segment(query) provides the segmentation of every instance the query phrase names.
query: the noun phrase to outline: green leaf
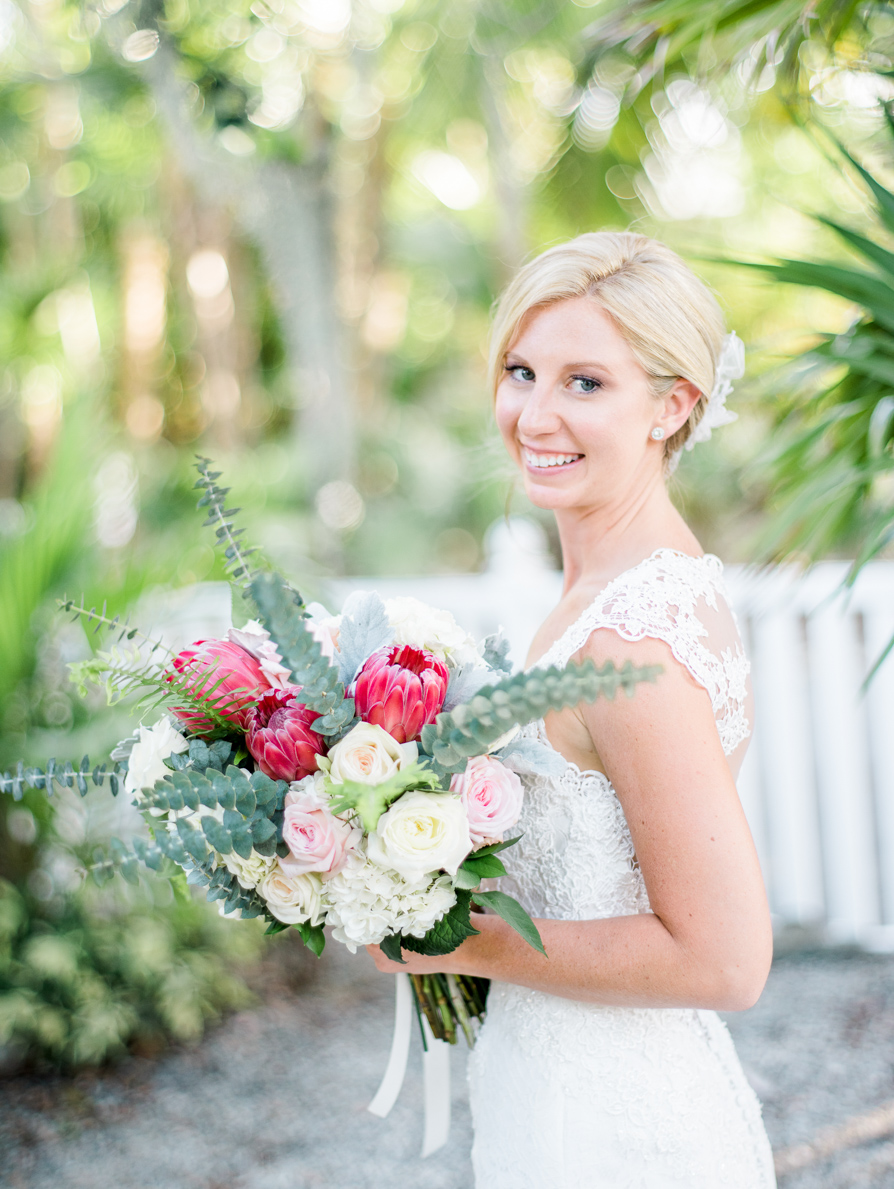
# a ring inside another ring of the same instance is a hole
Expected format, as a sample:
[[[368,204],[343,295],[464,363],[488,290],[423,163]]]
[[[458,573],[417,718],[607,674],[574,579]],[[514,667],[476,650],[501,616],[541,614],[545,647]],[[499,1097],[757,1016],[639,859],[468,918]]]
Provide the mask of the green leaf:
[[[244,824],[241,830],[234,830],[231,835],[232,841],[232,848],[238,856],[246,860],[250,859],[253,848],[251,834],[248,826]]]
[[[401,955],[402,940],[400,934],[391,934],[382,939],[380,946],[384,954],[391,960],[403,964],[407,964]]]
[[[476,889],[479,885],[482,877],[476,874],[473,869],[467,868],[464,863],[457,871],[454,882],[457,889],[470,890]]]
[[[894,333],[894,288],[882,279],[872,274],[826,262],[813,262],[793,260],[782,260],[774,264],[746,262],[735,262],[740,266],[752,268],[769,273],[781,282],[824,289],[871,310],[878,323]]]
[[[472,926],[470,917],[471,911],[472,894],[469,890],[458,889],[456,902],[447,914],[439,921],[420,939],[405,935],[401,936],[401,943],[404,949],[421,954],[436,956],[453,952],[468,936],[477,935],[479,931]]]
[[[480,906],[490,908],[501,917],[530,945],[545,956],[547,956],[540,934],[530,917],[516,900],[504,893],[497,891],[473,893],[472,900]]]
[[[238,580],[243,587],[248,585],[252,575],[248,560],[249,556],[257,552],[256,548],[243,546],[237,539],[244,533],[244,528],[234,528],[233,517],[242,509],[226,507],[226,498],[230,489],[221,487],[216,483],[221,473],[210,470],[212,463],[210,459],[197,455],[195,465],[200,475],[194,488],[201,488],[203,493],[197,502],[198,509],[209,509],[203,526],[215,528],[216,544],[224,546],[225,569],[233,580]]]
[[[284,931],[290,927],[286,924],[277,920],[270,921],[265,931],[265,935],[274,935],[283,931]]]
[[[217,819],[204,814],[200,819],[201,825],[206,838],[214,850],[223,855],[229,854],[233,848],[232,836],[230,831]]]
[[[204,862],[208,857],[208,850],[201,832],[183,817],[176,820],[176,828],[187,853],[199,863]]]
[[[519,842],[524,835],[519,833],[519,835],[501,842],[490,844],[474,851],[470,858],[476,860],[485,856],[495,854],[512,846]]]
[[[321,925],[313,926],[306,922],[294,924],[292,927],[296,929],[305,945],[319,958],[325,947],[325,934]]]
[[[487,878],[498,878],[507,874],[503,862],[493,854],[479,856],[475,854],[466,859],[461,868],[466,870],[479,880]]]
[[[878,244],[829,218],[818,216],[818,221],[833,229],[842,239],[867,259],[876,264],[890,275],[894,277],[894,254]]]

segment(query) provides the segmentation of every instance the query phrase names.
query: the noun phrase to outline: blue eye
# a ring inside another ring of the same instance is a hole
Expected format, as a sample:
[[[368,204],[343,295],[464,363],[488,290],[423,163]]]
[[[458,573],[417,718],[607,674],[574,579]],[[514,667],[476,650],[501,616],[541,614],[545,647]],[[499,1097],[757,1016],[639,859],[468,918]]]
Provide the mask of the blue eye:
[[[592,377],[582,376],[572,377],[572,384],[576,384],[580,386],[577,390],[585,394],[589,394],[602,387],[602,383],[598,380]]]
[[[521,365],[511,366],[507,365],[505,369],[513,379],[523,382],[529,383],[535,379],[534,372],[529,368]]]

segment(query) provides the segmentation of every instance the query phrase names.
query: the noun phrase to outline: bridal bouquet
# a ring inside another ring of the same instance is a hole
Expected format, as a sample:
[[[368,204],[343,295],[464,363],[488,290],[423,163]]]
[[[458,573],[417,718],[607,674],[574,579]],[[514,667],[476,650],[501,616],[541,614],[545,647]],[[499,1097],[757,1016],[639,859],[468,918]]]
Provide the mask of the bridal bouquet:
[[[266,919],[268,934],[292,927],[318,956],[325,946],[324,926],[350,949],[376,942],[398,963],[404,950],[429,955],[446,955],[473,933],[472,905],[498,913],[533,946],[544,953],[538,930],[519,904],[503,892],[482,889],[481,881],[506,874],[498,853],[517,839],[505,837],[518,820],[524,791],[518,774],[548,772],[559,757],[535,741],[519,738],[519,727],[551,710],[632,688],[652,671],[575,665],[510,676],[505,640],[492,636],[478,646],[449,614],[406,597],[384,601],[374,592],[354,592],[338,617],[303,599],[275,573],[255,570],[208,460],[200,459],[198,486],[231,575],[253,602],[258,618],[174,654],[129,625],[68,600],[62,607],[112,635],[111,647],[72,667],[77,685],[103,684],[111,704],[131,696],[165,714],[117,746],[108,765],[24,767],[0,777],[0,788],[20,798],[25,784],[52,792],[55,781],[87,791],[89,780],[117,795],[121,785],[145,817],[149,831],[126,844],[114,838],[93,872],[98,879],[116,871],[136,882],[139,864],[169,875],[180,870],[229,916]],[[435,1037],[455,1042],[458,1028],[473,1042],[472,1021],[483,1014],[488,983],[470,976],[413,976],[417,1010],[425,1013]]]

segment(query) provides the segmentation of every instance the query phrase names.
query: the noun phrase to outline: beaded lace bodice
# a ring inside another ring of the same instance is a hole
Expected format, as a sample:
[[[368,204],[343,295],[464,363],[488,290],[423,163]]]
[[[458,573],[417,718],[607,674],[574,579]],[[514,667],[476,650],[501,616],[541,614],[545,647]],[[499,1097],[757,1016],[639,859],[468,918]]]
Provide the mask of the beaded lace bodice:
[[[759,1104],[743,1075],[725,1027],[713,1012],[684,1009],[632,1009],[575,1001],[511,984],[491,983],[486,1020],[470,1061],[470,1093],[476,1138],[472,1153],[477,1189],[750,1189],[770,1189],[775,1185],[771,1153],[760,1120]],[[649,913],[649,898],[623,811],[608,776],[566,762],[561,775],[524,777],[525,800],[518,826],[523,838],[502,855],[508,872],[498,883],[536,918],[583,920]],[[612,581],[536,665],[566,664],[596,629],[609,628],[628,641],[659,638],[709,695],[724,752],[729,755],[750,735],[746,698],[749,667],[724,590],[721,563],[714,556],[695,558],[664,548]],[[549,745],[542,720],[525,728],[524,733]]]

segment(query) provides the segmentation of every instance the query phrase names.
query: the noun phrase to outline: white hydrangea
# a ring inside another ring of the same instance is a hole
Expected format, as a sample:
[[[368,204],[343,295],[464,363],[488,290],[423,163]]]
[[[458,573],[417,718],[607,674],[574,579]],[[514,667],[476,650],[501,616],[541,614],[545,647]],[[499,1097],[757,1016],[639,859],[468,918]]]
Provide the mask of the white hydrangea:
[[[333,937],[355,952],[358,946],[379,943],[390,933],[397,932],[420,939],[447,913],[457,900],[451,877],[426,875],[413,882],[406,881],[395,871],[380,867],[365,857],[365,846],[349,854],[345,866],[324,884],[323,899],[327,914],[327,924],[333,926]]]
[[[452,614],[448,611],[432,607],[411,596],[403,596],[385,600],[384,604],[389,623],[393,630],[393,641],[395,645],[423,648],[444,661],[456,666],[464,664],[481,664],[481,657],[472,636],[457,624]]]

